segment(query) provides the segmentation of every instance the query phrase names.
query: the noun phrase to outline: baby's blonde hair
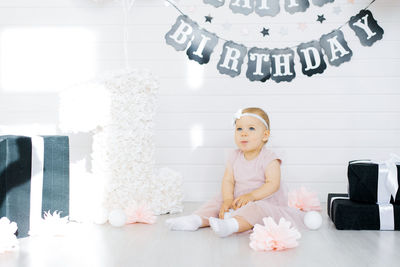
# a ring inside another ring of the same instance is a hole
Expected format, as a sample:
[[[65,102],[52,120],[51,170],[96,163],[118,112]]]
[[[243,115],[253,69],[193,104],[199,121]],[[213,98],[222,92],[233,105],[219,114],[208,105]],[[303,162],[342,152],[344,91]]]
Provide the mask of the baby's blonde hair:
[[[267,114],[263,109],[255,107],[250,107],[242,110],[242,113],[250,113],[255,114],[260,116],[264,119],[268,126],[268,130],[270,130],[270,122],[269,118]],[[264,142],[267,143],[268,141],[268,140]]]

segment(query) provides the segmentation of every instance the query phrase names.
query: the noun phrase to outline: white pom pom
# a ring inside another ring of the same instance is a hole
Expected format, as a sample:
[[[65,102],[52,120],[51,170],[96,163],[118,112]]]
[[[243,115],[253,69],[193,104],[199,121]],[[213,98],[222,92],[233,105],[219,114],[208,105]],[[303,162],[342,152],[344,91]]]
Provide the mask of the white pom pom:
[[[121,227],[126,224],[126,216],[123,210],[117,209],[112,211],[111,211],[108,217],[109,222],[112,226],[117,227]]]
[[[93,222],[96,224],[105,224],[108,220],[108,210],[107,210],[103,208],[100,208],[96,210],[93,218]]]
[[[316,211],[310,211],[306,213],[304,217],[304,224],[311,230],[316,230],[320,228],[322,224],[322,217],[320,213]]]

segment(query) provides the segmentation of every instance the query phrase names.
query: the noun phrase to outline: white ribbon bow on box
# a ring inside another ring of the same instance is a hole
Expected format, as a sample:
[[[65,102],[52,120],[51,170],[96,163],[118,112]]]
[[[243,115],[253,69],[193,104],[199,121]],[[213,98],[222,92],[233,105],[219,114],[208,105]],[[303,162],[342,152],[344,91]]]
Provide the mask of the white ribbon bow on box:
[[[390,196],[393,196],[394,201],[396,199],[396,195],[399,187],[398,180],[398,176],[396,162],[400,163],[400,157],[395,154],[390,154],[390,159],[386,160],[383,164],[379,164],[378,190],[378,204],[389,203],[390,201]],[[382,192],[379,192],[381,187]],[[386,189],[386,192],[383,190]]]
[[[44,171],[44,141],[43,137],[39,136],[28,136],[31,138],[32,146],[31,181],[30,204],[30,231],[34,232],[39,226],[41,222],[42,206],[43,183]]]

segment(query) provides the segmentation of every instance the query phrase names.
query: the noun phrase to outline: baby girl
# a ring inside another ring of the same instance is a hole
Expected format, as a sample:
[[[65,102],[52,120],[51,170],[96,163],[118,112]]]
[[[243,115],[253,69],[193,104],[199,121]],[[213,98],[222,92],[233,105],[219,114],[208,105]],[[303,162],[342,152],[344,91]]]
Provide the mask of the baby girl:
[[[275,154],[266,147],[270,134],[270,124],[268,115],[261,108],[246,108],[237,112],[234,119],[235,129],[234,139],[238,148],[231,153],[227,161],[222,182],[222,192],[204,204],[191,215],[168,219],[166,222],[171,230],[194,231],[201,227],[210,227],[218,236],[223,237],[239,232],[251,230],[255,224],[263,224],[263,217],[272,217],[277,223],[282,216],[299,228],[304,228],[303,220],[304,213],[294,208],[288,206],[287,190],[281,178],[281,173],[280,169],[281,161]]]

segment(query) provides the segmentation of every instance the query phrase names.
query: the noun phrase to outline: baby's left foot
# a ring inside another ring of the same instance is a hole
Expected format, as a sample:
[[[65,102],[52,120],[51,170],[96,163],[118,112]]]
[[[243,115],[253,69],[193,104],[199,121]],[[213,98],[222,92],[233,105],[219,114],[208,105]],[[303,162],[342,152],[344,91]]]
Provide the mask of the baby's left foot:
[[[209,221],[210,226],[215,233],[220,237],[225,237],[230,235],[238,231],[239,229],[239,225],[236,219],[234,218],[227,219],[223,220],[216,218],[211,217],[210,216]]]

